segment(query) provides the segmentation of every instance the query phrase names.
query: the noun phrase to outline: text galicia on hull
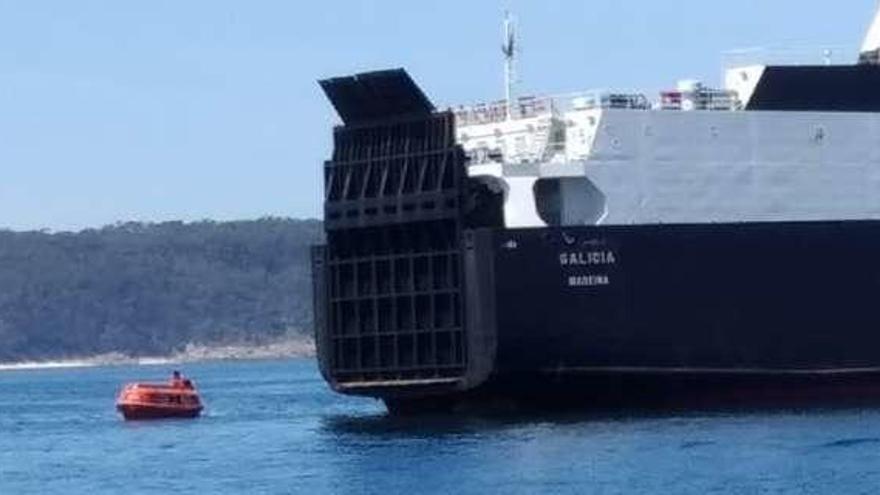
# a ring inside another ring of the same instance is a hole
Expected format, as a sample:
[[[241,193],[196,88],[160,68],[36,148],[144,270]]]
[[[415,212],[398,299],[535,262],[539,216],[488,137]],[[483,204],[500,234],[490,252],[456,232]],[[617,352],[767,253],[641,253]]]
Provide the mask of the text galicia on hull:
[[[853,65],[745,65],[727,68],[722,89],[687,80],[656,96],[621,92],[589,92],[561,97],[516,97],[510,76],[501,102],[438,110],[404,70],[379,71],[320,81],[343,123],[334,129],[334,152],[324,166],[326,244],[313,249],[316,338],[321,373],[336,392],[382,398],[396,412],[512,400],[528,404],[587,403],[644,401],[672,404],[698,403],[720,397],[730,400],[808,397],[880,397],[880,315],[872,298],[880,289],[880,152],[880,14]],[[505,68],[509,77],[515,66],[514,23],[505,21]]]
[[[616,259],[613,251],[593,251],[591,252],[569,252],[560,254],[560,265],[565,266],[584,266],[599,265],[616,264]]]

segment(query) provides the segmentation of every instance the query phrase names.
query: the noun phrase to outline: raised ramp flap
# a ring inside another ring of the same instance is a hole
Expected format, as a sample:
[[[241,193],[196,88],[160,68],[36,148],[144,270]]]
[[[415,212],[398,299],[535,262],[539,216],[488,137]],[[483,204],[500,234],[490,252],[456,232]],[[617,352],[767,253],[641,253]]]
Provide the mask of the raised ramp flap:
[[[405,70],[401,69],[388,70],[364,73],[351,76],[339,77],[320,81],[321,87],[346,125],[356,125],[390,119],[397,117],[429,117],[434,110],[434,106]]]

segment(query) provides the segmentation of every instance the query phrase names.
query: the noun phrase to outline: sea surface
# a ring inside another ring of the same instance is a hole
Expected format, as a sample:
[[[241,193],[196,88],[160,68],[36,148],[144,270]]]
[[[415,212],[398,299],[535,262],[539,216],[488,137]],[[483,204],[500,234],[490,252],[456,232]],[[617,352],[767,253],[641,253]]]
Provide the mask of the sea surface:
[[[267,362],[229,362],[186,365],[182,370],[196,381],[208,409],[201,419],[137,423],[123,421],[114,410],[114,397],[121,383],[136,379],[165,380],[169,366],[109,367],[0,371],[0,494],[195,493],[217,494],[332,493],[350,494],[487,493],[705,494],[712,493],[758,494],[769,493],[873,494],[880,490],[880,410],[823,410],[722,413],[647,414],[621,412],[613,415],[566,414],[531,417],[443,417],[400,420],[387,417],[380,402],[339,396],[327,391],[311,359]]]

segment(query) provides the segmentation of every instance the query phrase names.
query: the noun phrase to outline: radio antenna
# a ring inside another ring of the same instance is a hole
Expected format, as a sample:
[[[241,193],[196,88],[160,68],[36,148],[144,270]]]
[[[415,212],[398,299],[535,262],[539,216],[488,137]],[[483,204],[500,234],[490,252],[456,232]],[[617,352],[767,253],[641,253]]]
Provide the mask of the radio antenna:
[[[505,58],[505,90],[506,116],[507,120],[512,120],[512,110],[514,102],[513,86],[515,77],[515,71],[516,53],[518,46],[516,39],[515,23],[509,12],[505,12],[504,23],[504,39],[502,47],[502,52]]]

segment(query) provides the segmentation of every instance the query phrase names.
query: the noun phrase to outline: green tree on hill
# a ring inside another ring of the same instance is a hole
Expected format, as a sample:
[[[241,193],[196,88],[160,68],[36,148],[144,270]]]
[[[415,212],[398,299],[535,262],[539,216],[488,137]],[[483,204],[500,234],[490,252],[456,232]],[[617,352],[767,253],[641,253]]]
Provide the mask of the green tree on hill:
[[[73,233],[22,232],[0,231],[0,360],[43,359],[117,352],[135,355],[168,354],[189,344],[264,343],[291,333],[310,333],[312,318],[309,246],[321,241],[322,227],[319,221],[266,218],[254,221],[181,223],[127,223]]]

